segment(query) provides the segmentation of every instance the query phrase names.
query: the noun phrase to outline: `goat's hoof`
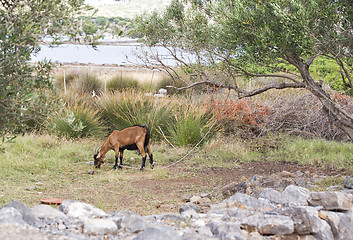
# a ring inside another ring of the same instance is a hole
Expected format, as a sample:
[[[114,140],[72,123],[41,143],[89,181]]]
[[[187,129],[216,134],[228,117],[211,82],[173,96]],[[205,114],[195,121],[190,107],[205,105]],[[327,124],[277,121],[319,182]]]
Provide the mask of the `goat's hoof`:
[[[145,168],[140,168],[140,171],[143,171],[144,169]]]
[[[154,168],[154,164],[152,164],[151,167],[152,170]]]
[[[122,169],[123,167],[120,165],[119,164],[118,169]]]

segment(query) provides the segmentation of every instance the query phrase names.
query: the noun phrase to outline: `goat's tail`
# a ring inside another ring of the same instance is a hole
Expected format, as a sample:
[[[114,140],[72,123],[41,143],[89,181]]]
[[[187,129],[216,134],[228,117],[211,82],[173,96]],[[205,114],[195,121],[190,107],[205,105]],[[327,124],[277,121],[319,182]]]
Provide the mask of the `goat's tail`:
[[[144,145],[145,149],[146,147],[149,143],[150,139],[150,132],[149,128],[147,124],[144,124],[143,126],[146,130],[145,141]]]

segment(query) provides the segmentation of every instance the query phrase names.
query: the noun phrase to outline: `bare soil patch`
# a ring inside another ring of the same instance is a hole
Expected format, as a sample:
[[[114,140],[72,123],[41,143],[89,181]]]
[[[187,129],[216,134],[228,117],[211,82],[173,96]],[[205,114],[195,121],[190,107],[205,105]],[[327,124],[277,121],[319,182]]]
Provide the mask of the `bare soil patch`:
[[[201,193],[210,193],[213,202],[218,202],[224,199],[220,191],[223,186],[233,182],[239,183],[248,180],[257,174],[266,177],[272,175],[277,175],[284,171],[293,173],[299,171],[306,173],[307,176],[315,176],[326,177],[330,176],[341,177],[348,176],[353,173],[349,171],[303,165],[287,162],[249,162],[247,163],[240,163],[238,167],[230,168],[219,167],[193,168],[182,163],[179,165],[168,169],[169,175],[166,179],[159,179],[152,176],[152,171],[137,172],[125,169],[119,171],[125,171],[128,180],[125,184],[129,186],[130,191],[123,189],[124,194],[120,196],[117,200],[120,209],[126,209],[143,215],[158,214],[169,212],[178,212],[180,207],[184,204],[183,197],[189,195],[197,195]],[[99,173],[104,175],[104,172]]]

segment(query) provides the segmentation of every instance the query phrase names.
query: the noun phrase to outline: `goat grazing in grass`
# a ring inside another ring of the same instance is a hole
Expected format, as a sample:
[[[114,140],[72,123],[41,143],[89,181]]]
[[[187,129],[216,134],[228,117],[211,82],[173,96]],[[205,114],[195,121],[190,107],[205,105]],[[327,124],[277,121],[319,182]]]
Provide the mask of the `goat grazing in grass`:
[[[104,161],[105,156],[108,151],[113,150],[115,151],[115,162],[114,169],[118,168],[122,168],[123,154],[124,150],[138,150],[142,157],[142,165],[140,170],[143,170],[147,156],[146,152],[148,153],[150,161],[151,167],[153,169],[153,155],[150,149],[149,143],[150,137],[150,133],[149,129],[147,125],[141,126],[137,125],[130,127],[126,128],[120,131],[114,130],[110,135],[105,141],[101,148],[95,150],[94,159],[94,164],[96,168],[100,168],[101,165]],[[118,166],[118,157],[120,159],[120,163]]]

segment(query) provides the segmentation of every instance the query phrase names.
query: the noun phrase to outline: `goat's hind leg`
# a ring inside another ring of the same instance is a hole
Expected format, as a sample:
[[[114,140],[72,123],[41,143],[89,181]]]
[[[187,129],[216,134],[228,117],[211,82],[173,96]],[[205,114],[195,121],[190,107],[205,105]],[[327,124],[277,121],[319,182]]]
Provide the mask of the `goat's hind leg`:
[[[153,169],[154,168],[153,155],[150,149],[150,147],[148,144],[147,148],[147,152],[149,156],[149,158],[151,169]]]
[[[147,156],[147,155],[144,149],[143,145],[139,144],[137,144],[138,149],[140,152],[142,156],[142,164],[140,170],[142,171],[144,169]]]

